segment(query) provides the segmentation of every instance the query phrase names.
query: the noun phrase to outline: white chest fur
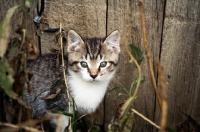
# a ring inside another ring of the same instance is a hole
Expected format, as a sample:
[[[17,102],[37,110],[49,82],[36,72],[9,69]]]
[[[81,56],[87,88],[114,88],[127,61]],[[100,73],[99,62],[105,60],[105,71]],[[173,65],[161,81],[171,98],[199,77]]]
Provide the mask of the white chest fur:
[[[68,82],[70,89],[70,93],[74,99],[75,102],[77,107],[78,107],[78,111],[83,114],[84,113],[90,113],[94,112],[102,100],[104,96],[107,89],[108,84],[111,78],[110,76],[110,78],[103,81],[101,81],[95,82],[97,81],[91,82],[82,80],[81,78],[72,73],[68,80]]]

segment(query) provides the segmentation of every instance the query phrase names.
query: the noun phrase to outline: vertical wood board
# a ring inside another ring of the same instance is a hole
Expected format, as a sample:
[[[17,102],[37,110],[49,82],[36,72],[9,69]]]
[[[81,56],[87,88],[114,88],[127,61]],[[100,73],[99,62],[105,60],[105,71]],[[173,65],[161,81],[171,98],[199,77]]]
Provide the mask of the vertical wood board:
[[[142,50],[144,54],[143,37],[141,27],[141,22],[138,1],[133,1],[125,0],[127,1],[122,1],[108,0],[108,17],[107,21],[108,25],[108,32],[110,32],[114,29],[119,29],[121,36],[121,49],[122,47],[120,63],[116,78],[118,82],[129,90],[131,84],[133,80],[137,78],[138,76],[137,68],[133,68],[132,64],[129,63],[130,58],[127,54],[125,50],[125,42],[126,32],[128,28],[128,24],[130,23],[130,4],[133,9],[133,21],[131,34],[129,43],[131,43],[138,47]],[[156,59],[159,59],[160,48],[162,27],[163,17],[163,11],[164,1],[145,1],[145,16],[147,32],[147,35],[149,43],[149,47],[152,54],[151,54],[153,62],[154,63]],[[154,121],[155,115],[155,111],[158,107],[155,102],[155,96],[149,73],[149,69],[147,63],[146,57],[144,56],[144,59],[141,65],[142,71],[142,75],[146,78],[145,82],[141,86],[138,92],[137,97],[134,104],[134,108],[148,118]],[[117,96],[118,93],[114,93],[110,98],[106,98],[105,111],[106,113],[109,112],[108,114],[105,114],[105,121],[106,127],[109,122],[114,114],[114,110],[108,111],[116,106],[112,105],[113,101],[112,101],[114,97],[116,103],[120,103],[124,101],[123,98]],[[148,123],[136,115],[135,116],[135,124],[134,131],[152,131],[153,127]],[[114,86],[119,86],[119,83],[115,83]],[[154,66],[155,73],[156,75],[156,69]]]
[[[163,65],[166,81],[167,86],[169,107],[168,118],[168,125],[174,129],[181,131],[180,127],[189,127],[187,131],[197,131],[189,128],[196,126],[192,123],[200,124],[200,112],[199,114],[200,104],[199,102],[200,96],[199,97],[200,91],[200,79],[199,81],[200,70],[199,66],[200,66],[200,30],[199,24],[200,24],[200,1],[180,0],[172,1],[174,0],[168,0],[166,4],[166,12],[164,24],[163,39],[161,57],[161,61]],[[187,120],[188,124],[184,124]]]

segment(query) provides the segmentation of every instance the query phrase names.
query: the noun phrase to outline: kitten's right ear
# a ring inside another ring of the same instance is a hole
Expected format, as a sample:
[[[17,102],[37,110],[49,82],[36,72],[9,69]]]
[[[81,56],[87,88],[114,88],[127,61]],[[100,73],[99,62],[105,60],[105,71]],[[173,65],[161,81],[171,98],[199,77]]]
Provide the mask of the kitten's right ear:
[[[70,30],[68,33],[68,52],[72,52],[76,51],[76,50],[80,45],[84,43],[80,36],[73,30]]]

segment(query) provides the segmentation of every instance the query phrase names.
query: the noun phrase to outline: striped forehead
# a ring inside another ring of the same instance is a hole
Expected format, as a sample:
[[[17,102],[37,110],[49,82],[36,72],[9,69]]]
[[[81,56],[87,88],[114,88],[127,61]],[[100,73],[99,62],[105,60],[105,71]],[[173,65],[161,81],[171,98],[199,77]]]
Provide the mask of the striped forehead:
[[[86,51],[87,51],[85,56],[87,60],[87,57],[90,57],[90,60],[94,60],[98,58],[97,57],[100,55],[100,58],[103,57],[99,54],[101,53],[101,45],[102,41],[103,40],[94,38],[92,39],[85,40]]]
[[[81,58],[88,61],[89,62],[94,63],[92,62],[97,62],[103,59],[105,58],[101,56],[103,55],[99,54],[98,54],[94,60],[92,57],[92,60],[89,54],[86,54],[86,57],[85,55]]]

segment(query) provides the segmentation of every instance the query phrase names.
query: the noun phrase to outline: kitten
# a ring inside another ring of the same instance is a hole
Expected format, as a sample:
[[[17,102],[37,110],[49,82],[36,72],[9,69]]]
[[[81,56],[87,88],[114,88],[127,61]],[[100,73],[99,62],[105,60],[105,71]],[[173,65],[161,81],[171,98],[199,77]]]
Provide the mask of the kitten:
[[[113,77],[117,67],[119,59],[120,47],[120,36],[118,31],[113,32],[104,40],[95,38],[89,39],[82,39],[75,31],[71,30],[68,32],[67,63],[67,80],[69,88],[70,94],[74,100],[78,110],[80,114],[86,114],[94,112],[96,110],[103,98],[107,89],[108,84]],[[35,117],[38,118],[45,114],[46,110],[50,110],[54,109],[68,112],[67,95],[64,86],[56,85],[52,87],[51,86],[53,81],[59,73],[59,69],[55,69],[55,62],[52,55],[44,55],[37,59],[38,60],[33,61],[28,64],[28,69],[32,69],[34,71],[34,75],[31,81],[34,87],[34,88],[29,94],[25,88],[25,101],[31,106],[32,106]],[[59,87],[61,90],[58,95],[54,98],[50,99],[42,99],[45,97],[52,94],[55,94],[55,92]],[[62,125],[62,132],[64,129],[64,127],[68,125],[68,118],[66,117],[64,122]],[[51,88],[51,89],[46,91],[42,93],[45,89]],[[55,119],[53,122],[52,124],[56,123]],[[34,102],[35,96],[37,98]]]

